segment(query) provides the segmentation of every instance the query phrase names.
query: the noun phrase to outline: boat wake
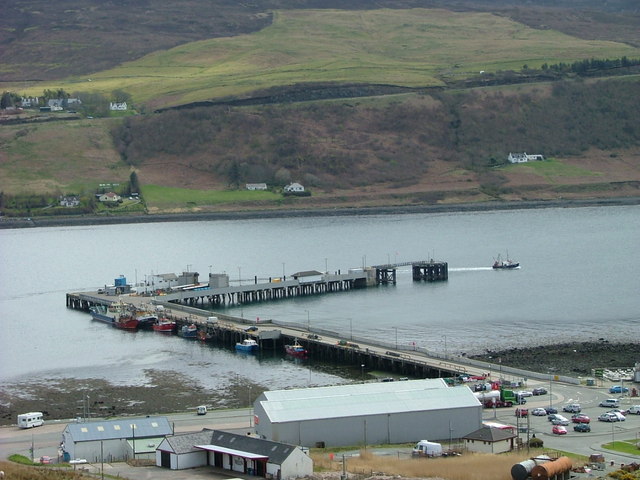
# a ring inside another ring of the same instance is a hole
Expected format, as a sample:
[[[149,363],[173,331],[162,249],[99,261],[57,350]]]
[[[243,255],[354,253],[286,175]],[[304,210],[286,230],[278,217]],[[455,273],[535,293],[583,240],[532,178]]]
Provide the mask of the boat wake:
[[[494,269],[491,267],[459,267],[457,268],[449,268],[448,271],[451,272],[455,272],[474,271],[488,271]]]

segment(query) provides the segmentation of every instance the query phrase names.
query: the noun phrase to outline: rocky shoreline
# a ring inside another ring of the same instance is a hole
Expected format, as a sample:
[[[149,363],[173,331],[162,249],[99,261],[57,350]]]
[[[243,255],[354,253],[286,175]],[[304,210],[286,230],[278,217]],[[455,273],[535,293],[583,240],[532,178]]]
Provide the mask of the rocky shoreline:
[[[239,383],[222,392],[205,389],[191,379],[171,372],[149,371],[146,375],[152,378],[151,386],[115,385],[100,379],[56,379],[46,384],[36,384],[25,382],[3,385],[0,395],[0,425],[15,424],[16,415],[23,412],[45,410],[45,418],[66,421],[83,415],[82,397],[87,391],[90,398],[89,409],[92,417],[133,416],[169,413],[194,410],[197,405],[206,404],[215,409],[246,407],[249,394],[254,399],[270,386],[254,384]],[[614,343],[603,339],[597,342],[580,342],[492,351],[469,357],[497,364],[499,358],[501,364],[534,371],[572,376],[591,376],[592,369],[599,368],[631,367],[640,360],[640,342]]]

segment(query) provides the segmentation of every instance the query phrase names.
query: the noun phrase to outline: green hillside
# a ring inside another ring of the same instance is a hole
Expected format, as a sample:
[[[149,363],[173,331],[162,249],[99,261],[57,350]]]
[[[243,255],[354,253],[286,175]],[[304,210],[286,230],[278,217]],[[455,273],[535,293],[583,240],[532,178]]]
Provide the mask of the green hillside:
[[[333,82],[414,86],[441,85],[445,79],[460,78],[483,71],[519,70],[523,65],[536,68],[545,63],[549,64],[593,58],[639,57],[640,50],[621,43],[583,40],[551,30],[533,29],[497,15],[429,9],[363,11],[313,10],[277,11],[271,26],[253,34],[193,42],[165,51],[159,51],[113,69],[59,82],[22,84],[13,88],[35,96],[47,88],[63,88],[67,91],[97,92],[108,94],[117,88],[131,94],[135,103],[155,108],[223,97],[249,95],[252,91],[299,83]]]

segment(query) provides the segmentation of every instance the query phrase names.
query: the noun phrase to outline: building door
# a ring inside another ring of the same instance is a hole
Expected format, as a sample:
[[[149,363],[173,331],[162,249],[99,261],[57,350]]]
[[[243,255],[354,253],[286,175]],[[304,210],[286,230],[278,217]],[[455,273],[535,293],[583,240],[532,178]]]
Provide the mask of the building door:
[[[171,456],[169,452],[161,451],[161,466],[167,468],[171,468]]]

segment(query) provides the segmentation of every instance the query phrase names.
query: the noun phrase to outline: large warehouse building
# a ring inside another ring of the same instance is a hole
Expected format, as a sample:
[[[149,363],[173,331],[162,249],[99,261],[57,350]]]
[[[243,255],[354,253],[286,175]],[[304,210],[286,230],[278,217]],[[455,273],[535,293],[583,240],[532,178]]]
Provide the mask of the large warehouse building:
[[[407,443],[423,439],[434,440],[446,440],[460,438],[480,428],[482,420],[482,406],[467,386],[449,387],[442,378],[410,381],[368,383],[312,388],[271,391],[264,392],[254,403],[256,433],[265,439],[309,447]]]

